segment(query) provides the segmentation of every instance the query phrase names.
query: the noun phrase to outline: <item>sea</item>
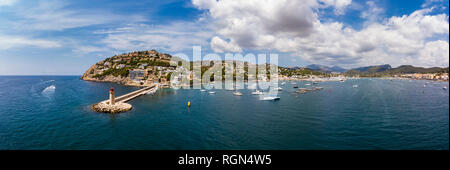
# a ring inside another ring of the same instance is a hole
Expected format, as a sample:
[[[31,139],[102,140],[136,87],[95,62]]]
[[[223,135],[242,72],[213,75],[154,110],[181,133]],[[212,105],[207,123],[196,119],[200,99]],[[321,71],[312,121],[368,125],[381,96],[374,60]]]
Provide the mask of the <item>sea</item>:
[[[298,95],[293,87],[295,82],[302,89],[313,83],[306,81],[286,81],[278,95],[281,100],[271,101],[263,101],[249,89],[240,90],[243,96],[235,96],[231,90],[215,89],[213,94],[195,89],[160,89],[155,94],[141,96],[129,102],[134,107],[131,111],[120,114],[109,114],[92,112],[90,105],[108,99],[108,90],[115,87],[116,95],[126,94],[140,88],[123,86],[118,84],[93,82],[80,80],[80,76],[0,76],[0,150],[180,150],[314,150],[449,150],[449,91],[442,87],[449,87],[449,82],[429,82],[422,80],[351,79],[344,82],[321,82],[317,85],[325,89]],[[187,107],[187,102],[191,102],[191,107]]]

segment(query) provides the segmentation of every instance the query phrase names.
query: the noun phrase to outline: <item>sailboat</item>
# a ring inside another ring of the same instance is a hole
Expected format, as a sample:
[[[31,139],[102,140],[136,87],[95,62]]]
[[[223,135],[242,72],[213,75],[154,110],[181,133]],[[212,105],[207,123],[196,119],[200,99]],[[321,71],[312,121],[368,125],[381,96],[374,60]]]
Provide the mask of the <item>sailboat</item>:
[[[263,93],[257,90],[256,89],[253,93],[252,91],[252,95],[259,95],[263,94]]]

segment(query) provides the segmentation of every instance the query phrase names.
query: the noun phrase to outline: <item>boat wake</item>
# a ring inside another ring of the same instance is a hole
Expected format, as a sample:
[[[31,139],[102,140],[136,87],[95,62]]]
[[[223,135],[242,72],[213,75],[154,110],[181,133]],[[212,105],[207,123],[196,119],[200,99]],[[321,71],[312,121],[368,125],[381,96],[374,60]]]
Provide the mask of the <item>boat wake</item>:
[[[44,84],[48,83],[55,82],[55,80],[46,80],[48,81],[43,81],[38,84]]]
[[[42,91],[42,94],[46,94],[53,93],[55,92],[56,88],[54,85],[51,85],[47,87]]]

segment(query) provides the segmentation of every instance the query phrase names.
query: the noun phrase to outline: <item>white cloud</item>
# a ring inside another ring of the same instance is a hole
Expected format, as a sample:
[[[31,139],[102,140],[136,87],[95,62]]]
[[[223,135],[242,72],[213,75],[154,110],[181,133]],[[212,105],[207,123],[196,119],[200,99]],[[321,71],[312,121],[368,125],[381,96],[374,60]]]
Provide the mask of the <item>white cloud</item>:
[[[0,6],[10,6],[16,3],[18,0],[0,0]]]
[[[119,51],[133,51],[138,50],[159,49],[174,52],[191,49],[193,45],[206,45],[208,44],[207,40],[213,35],[210,28],[206,25],[196,22],[176,22],[165,25],[151,26],[150,25],[142,24],[137,25],[133,24],[125,27],[116,28],[111,30],[106,30],[95,32],[98,34],[103,34],[107,36],[100,42],[107,47]]]
[[[337,9],[348,6],[350,2],[342,2],[315,0],[298,1],[294,0],[249,0],[245,1],[221,0],[212,5],[203,5],[202,8],[209,6],[208,15],[215,21],[216,31],[221,39],[214,37],[211,42],[211,48],[218,52],[225,51],[232,51],[236,49],[252,49],[275,50],[292,53],[312,63],[349,67],[378,64],[391,64],[395,66],[406,64],[410,64],[418,66],[427,66],[436,64],[435,60],[422,60],[428,53],[419,54],[424,48],[428,48],[431,39],[444,39],[448,41],[448,33],[449,27],[448,16],[444,14],[430,15],[432,8],[417,10],[409,15],[380,19],[371,20],[370,15],[379,14],[384,11],[372,2],[367,2],[371,10],[361,16],[368,20],[362,29],[356,30],[339,22],[320,22],[317,9],[324,8],[323,3],[327,6],[333,5],[333,8]],[[201,4],[201,0],[195,0],[194,5]],[[434,58],[441,57],[437,55],[430,55]],[[443,48],[433,48],[437,50],[446,50]],[[443,43],[438,43],[443,47]],[[227,39],[227,42],[222,39]]]
[[[54,48],[61,47],[61,45],[59,42],[42,39],[27,38],[23,37],[15,36],[10,36],[0,35],[0,49],[2,49],[3,50],[12,48],[17,47],[31,46],[43,48]]]
[[[448,42],[437,40],[439,41],[435,41],[426,43],[425,47],[420,51],[419,55],[419,59],[422,63],[426,63],[428,64],[424,66],[432,67],[437,66],[447,67],[449,62],[449,46]]]
[[[17,6],[15,11],[19,19],[15,19],[12,23],[14,23],[16,28],[34,30],[53,30],[60,31],[66,29],[76,28],[104,24],[113,24],[127,22],[125,23],[145,21],[144,17],[137,15],[119,15],[110,11],[100,10],[87,10],[75,9],[70,6],[71,4],[61,1],[38,1],[36,5],[30,4],[26,4],[32,6]]]
[[[366,23],[372,23],[378,21],[378,20],[380,16],[384,11],[384,9],[380,7],[377,6],[374,1],[367,1],[366,4],[368,7],[368,9],[362,11],[360,17],[365,19],[367,20]]]
[[[209,9],[215,6],[217,2],[216,0],[192,0],[194,5],[198,8],[201,9]]]
[[[340,15],[344,14],[346,9],[352,2],[352,0],[318,0],[323,3],[327,6],[333,6],[334,8],[334,12],[336,15]]]
[[[216,36],[217,37],[213,37],[211,41],[211,48],[215,51],[220,53],[225,51],[236,52],[242,52],[242,50],[238,45],[233,42],[227,42],[224,40]]]
[[[422,4],[422,8],[426,8],[428,7],[435,6],[437,4],[442,3],[445,1],[443,0],[424,0],[426,1]]]
[[[97,52],[107,52],[110,50],[107,48],[92,46],[79,46],[77,47],[73,50],[71,50],[75,53],[82,54],[87,54]]]

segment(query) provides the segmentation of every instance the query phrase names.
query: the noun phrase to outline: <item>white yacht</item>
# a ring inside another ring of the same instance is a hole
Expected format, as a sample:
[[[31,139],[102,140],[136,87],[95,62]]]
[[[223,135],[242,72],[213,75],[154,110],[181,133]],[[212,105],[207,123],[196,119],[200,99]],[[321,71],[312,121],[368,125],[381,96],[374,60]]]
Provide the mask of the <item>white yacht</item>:
[[[259,95],[264,94],[260,91],[256,90],[257,91],[252,92],[252,95]]]
[[[242,96],[242,93],[236,91],[237,92],[232,93],[236,96]]]
[[[206,92],[206,90],[204,89],[199,90],[202,92]]]
[[[217,92],[211,91],[210,90],[209,94],[215,94]]]
[[[274,96],[276,97],[272,97],[270,96],[268,97],[264,97],[260,100],[267,100],[265,101],[272,100],[280,100],[280,97]]]

